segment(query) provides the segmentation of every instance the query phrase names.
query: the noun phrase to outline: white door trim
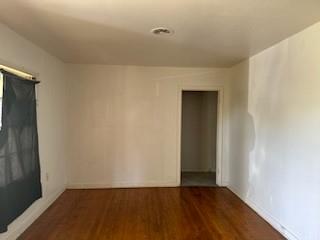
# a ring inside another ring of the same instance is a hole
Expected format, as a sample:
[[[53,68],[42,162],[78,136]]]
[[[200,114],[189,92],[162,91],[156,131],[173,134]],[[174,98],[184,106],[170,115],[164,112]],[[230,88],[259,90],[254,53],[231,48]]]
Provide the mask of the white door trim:
[[[182,116],[182,91],[218,91],[218,103],[217,130],[216,163],[216,182],[218,186],[223,186],[223,166],[224,168],[223,159],[223,111],[224,91],[222,86],[208,86],[182,85],[178,87],[178,111],[177,134],[177,185],[180,185],[181,177],[181,138]]]

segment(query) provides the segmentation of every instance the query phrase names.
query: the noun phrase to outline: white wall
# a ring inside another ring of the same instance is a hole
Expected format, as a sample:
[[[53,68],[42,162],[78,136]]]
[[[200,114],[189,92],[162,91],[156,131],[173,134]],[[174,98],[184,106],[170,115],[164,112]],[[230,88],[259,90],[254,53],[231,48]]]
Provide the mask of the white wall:
[[[159,67],[111,66],[87,65],[69,65],[69,94],[69,137],[68,180],[68,186],[75,188],[80,187],[163,186],[176,186],[180,180],[178,176],[180,169],[177,160],[179,154],[177,143],[179,109],[178,90],[183,86],[226,86],[230,72],[226,69],[173,68]],[[224,108],[226,122],[227,120],[227,103]],[[227,102],[228,92],[225,88],[225,97]],[[228,124],[225,124],[225,132],[227,133]],[[225,171],[229,170],[225,164]],[[224,157],[227,161],[227,152]],[[227,172],[224,176],[227,180]]]
[[[29,71],[36,74],[38,78],[41,82],[38,86],[38,124],[40,152],[41,176],[43,191],[43,198],[37,201],[20,217],[11,224],[8,232],[0,235],[0,239],[14,239],[58,196],[65,188],[66,181],[65,166],[66,157],[65,126],[65,108],[66,94],[64,72],[64,64],[21,37],[0,23],[0,64],[12,66],[22,70]],[[48,174],[48,181],[45,174]]]
[[[215,172],[216,168],[216,149],[217,127],[217,117],[218,97],[217,92],[201,91],[184,91],[182,98],[182,114],[181,147],[181,167],[183,172]]]
[[[230,133],[230,188],[245,200],[291,239],[310,240],[320,240],[320,117],[320,24],[317,24],[238,65],[232,69],[230,120],[231,124]]]

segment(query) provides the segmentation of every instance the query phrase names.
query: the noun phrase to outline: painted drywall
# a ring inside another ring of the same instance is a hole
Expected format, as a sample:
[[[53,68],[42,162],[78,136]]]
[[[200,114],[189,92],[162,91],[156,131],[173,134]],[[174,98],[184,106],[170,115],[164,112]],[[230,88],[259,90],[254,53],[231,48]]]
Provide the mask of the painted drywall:
[[[320,128],[320,93],[320,24],[317,24],[236,66],[232,70],[230,110],[230,188],[291,239],[310,240],[320,239]]]
[[[179,184],[180,179],[179,174],[180,170],[177,160],[180,153],[178,149],[178,130],[177,126],[179,121],[179,90],[182,86],[201,87],[215,86],[226,87],[229,76],[229,69],[185,68],[153,67],[118,66],[88,65],[68,65],[68,72],[69,120],[68,143],[69,154],[67,167],[68,175],[68,184],[71,188],[94,187],[175,186]],[[229,89],[225,89],[224,121],[227,123],[228,118],[227,99]],[[225,147],[224,152],[225,169],[227,172],[227,151]],[[224,132],[227,136],[228,124],[225,124]],[[223,173],[225,182],[227,178],[227,173]],[[224,147],[228,146],[226,137]]]
[[[215,172],[216,164],[216,147],[217,125],[217,115],[218,97],[217,92],[195,91],[184,91],[182,97],[182,120],[181,143],[181,168],[183,172]]]
[[[41,83],[37,86],[38,110],[38,123],[41,172],[41,178],[43,190],[43,198],[37,201],[21,216],[10,225],[8,232],[0,235],[0,240],[9,239],[14,239],[40,214],[65,188],[66,180],[65,163],[66,159],[65,122],[66,103],[65,73],[64,64],[28,41],[16,34],[5,26],[0,23],[0,64],[7,65],[36,74]]]

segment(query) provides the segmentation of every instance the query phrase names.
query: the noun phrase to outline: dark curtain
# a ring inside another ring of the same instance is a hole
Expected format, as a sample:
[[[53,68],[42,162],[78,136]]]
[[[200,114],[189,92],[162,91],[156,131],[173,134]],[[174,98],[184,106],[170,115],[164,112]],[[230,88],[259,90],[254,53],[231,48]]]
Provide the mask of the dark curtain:
[[[0,135],[0,233],[7,231],[7,226],[20,215],[36,200],[42,197],[40,177],[40,172],[37,125],[35,86],[37,82],[24,79],[2,70],[3,78],[2,124]]]

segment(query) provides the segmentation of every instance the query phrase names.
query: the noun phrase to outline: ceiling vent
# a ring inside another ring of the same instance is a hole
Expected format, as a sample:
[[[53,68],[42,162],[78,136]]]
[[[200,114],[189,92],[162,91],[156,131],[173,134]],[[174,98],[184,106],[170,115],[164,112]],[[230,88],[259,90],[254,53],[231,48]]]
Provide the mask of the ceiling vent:
[[[175,32],[174,31],[168,28],[164,27],[158,27],[153,29],[152,28],[151,33],[152,33],[156,35],[163,35],[163,36],[167,35],[171,35]]]

